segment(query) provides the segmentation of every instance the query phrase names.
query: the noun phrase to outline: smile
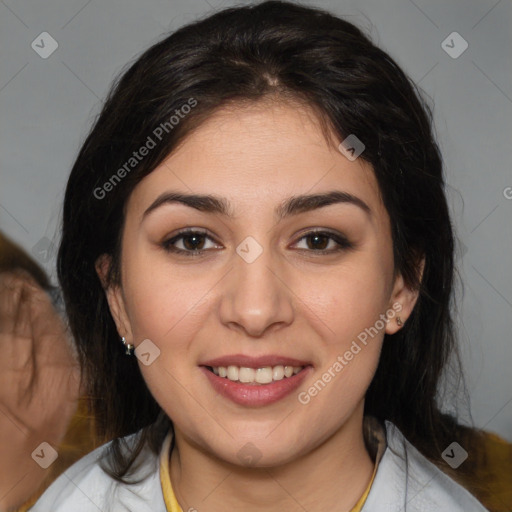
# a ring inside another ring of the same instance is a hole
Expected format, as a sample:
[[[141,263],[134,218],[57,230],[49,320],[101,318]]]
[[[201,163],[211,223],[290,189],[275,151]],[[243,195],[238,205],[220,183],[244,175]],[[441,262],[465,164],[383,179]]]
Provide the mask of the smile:
[[[314,369],[312,365],[303,366],[279,365],[253,368],[241,366],[230,365],[226,366],[199,366],[213,390],[233,403],[247,407],[262,407],[280,401],[294,392]]]
[[[291,366],[285,365],[267,366],[259,368],[240,367],[231,364],[230,366],[206,367],[219,377],[229,379],[230,381],[256,385],[268,384],[292,377],[304,369],[304,366]]]

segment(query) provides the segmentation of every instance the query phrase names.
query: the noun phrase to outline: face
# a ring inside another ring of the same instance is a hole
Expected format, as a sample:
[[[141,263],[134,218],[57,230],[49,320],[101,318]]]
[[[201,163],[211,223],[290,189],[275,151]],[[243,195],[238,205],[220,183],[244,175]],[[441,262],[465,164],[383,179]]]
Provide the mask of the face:
[[[345,425],[361,407],[378,362],[384,332],[395,333],[397,309],[404,322],[414,305],[415,294],[406,288],[400,275],[395,278],[390,224],[371,166],[359,158],[351,162],[338,150],[328,145],[312,112],[288,104],[260,104],[217,112],[136,187],[128,200],[122,244],[122,284],[106,291],[119,334],[136,347],[140,369],[152,394],[173,421],[178,440],[184,439],[217,458],[236,464],[244,464],[244,450],[260,454],[262,463],[273,465],[287,462],[314,449]],[[288,203],[293,197],[331,194],[324,201],[305,200]],[[184,196],[214,196],[219,201],[203,200],[192,205]],[[165,194],[183,194],[180,201],[173,199]],[[100,276],[105,267],[98,264]]]

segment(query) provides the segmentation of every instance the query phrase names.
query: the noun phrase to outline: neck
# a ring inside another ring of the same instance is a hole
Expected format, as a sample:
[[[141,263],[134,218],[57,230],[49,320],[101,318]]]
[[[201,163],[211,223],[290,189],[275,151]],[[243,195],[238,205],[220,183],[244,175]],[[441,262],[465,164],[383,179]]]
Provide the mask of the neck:
[[[170,458],[170,473],[173,489],[177,499],[184,511],[193,510],[213,512],[229,510],[259,511],[263,508],[269,512],[286,510],[292,512],[336,510],[343,511],[350,510],[357,502],[370,482],[374,467],[374,463],[365,448],[362,425],[363,417],[363,403],[341,428],[311,451],[289,463],[269,468],[244,468],[226,462],[210,455],[185,441],[181,433],[176,432],[176,442]]]

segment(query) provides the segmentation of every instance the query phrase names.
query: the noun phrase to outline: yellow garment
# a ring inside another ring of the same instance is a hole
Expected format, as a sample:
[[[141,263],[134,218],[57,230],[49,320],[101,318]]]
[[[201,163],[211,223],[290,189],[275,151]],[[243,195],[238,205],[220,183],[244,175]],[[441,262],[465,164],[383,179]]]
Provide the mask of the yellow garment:
[[[170,447],[172,436],[170,431],[164,442],[161,453],[160,460],[160,478],[164,500],[167,512],[183,512],[177,501],[171,484],[168,460],[169,462]]]
[[[178,503],[173,490],[169,472],[169,458],[171,441],[172,437],[170,432],[166,438],[163,445],[160,458],[160,479],[167,512],[184,512]],[[357,503],[350,512],[360,512],[369,493],[377,470],[378,460],[376,462],[371,480],[367,488]],[[379,450],[379,455],[381,456],[383,450]]]
[[[370,482],[365,491],[361,497],[351,511],[352,512],[360,512],[364,504],[369,493],[375,477],[377,469],[378,463],[377,461],[375,464],[373,473]]]
[[[474,484],[469,483],[464,486],[471,492],[492,512],[499,512],[512,511],[512,444],[494,433],[490,432],[483,432],[481,441],[477,448],[471,451],[471,456],[476,460],[476,470],[474,474]]]

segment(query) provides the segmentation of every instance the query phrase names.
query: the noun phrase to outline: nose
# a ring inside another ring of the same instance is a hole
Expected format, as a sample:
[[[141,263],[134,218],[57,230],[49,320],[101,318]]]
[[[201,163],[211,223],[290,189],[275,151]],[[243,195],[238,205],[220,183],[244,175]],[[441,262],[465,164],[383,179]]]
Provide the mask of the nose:
[[[242,330],[247,335],[253,337],[263,337],[267,331],[284,327],[292,323],[294,315],[293,299],[294,295],[287,280],[286,272],[283,266],[274,261],[271,252],[265,248],[262,253],[253,261],[245,259],[237,254],[233,254],[233,267],[225,278],[220,308],[220,315],[222,323],[232,329]]]

